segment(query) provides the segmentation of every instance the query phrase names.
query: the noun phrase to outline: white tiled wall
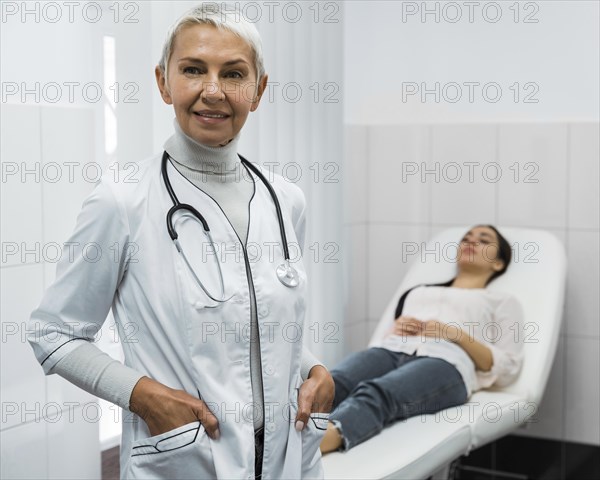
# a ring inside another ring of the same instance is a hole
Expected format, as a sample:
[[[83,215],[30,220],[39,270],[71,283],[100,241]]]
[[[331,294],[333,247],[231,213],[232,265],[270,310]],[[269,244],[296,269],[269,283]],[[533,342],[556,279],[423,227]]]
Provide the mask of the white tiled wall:
[[[491,217],[495,211],[495,182],[498,168],[493,164],[496,157],[496,128],[492,125],[453,125],[443,126],[439,125],[432,127],[432,152],[429,170],[435,172],[422,179],[431,190],[431,221],[432,225],[489,223]]]
[[[35,307],[43,292],[43,270],[41,265],[32,264],[19,267],[9,267],[0,269],[2,289],[1,316],[2,320],[1,377],[2,406],[3,410],[2,429],[15,427],[27,421],[37,422],[46,399],[46,381],[42,370],[25,338],[26,322],[30,313]]]
[[[369,151],[368,162],[362,161],[367,165],[368,193],[368,218],[370,222],[411,222],[416,223],[423,222],[427,217],[429,207],[430,197],[427,190],[423,189],[419,173],[422,168],[422,164],[428,160],[430,148],[429,136],[431,132],[426,128],[409,126],[398,128],[384,126],[368,130],[368,145]]]
[[[568,227],[573,228],[598,230],[600,226],[600,215],[597,208],[600,203],[600,190],[598,182],[600,175],[600,150],[598,130],[598,124],[589,123],[572,125],[569,130],[569,183],[567,188],[569,193],[568,212]]]
[[[600,289],[599,170],[600,156],[598,123],[515,123],[511,124],[417,125],[346,125],[345,201],[344,230],[348,242],[346,263],[350,266],[344,333],[346,353],[365,348],[379,318],[412,258],[401,249],[411,242],[421,242],[445,227],[483,222],[506,226],[522,226],[548,229],[563,241],[569,261],[565,313],[558,350],[543,400],[533,422],[518,432],[523,435],[600,445],[600,310],[598,296]]]
[[[48,479],[48,445],[47,422],[29,422],[17,427],[0,430],[1,444],[1,450],[0,477],[4,479]]]
[[[35,180],[35,174],[25,173],[34,172],[41,161],[41,109],[36,106],[21,106],[3,105],[1,110],[0,155],[3,167],[3,176],[1,184],[0,203],[1,212],[0,225],[3,236],[3,250],[2,267],[22,264],[20,253],[22,242],[31,245],[42,240],[42,193],[41,182]],[[13,254],[12,246],[16,249],[17,254]],[[23,223],[22,218],[26,218],[30,220]],[[25,261],[30,260],[26,256]]]
[[[0,427],[2,467],[2,478],[100,478],[100,453],[96,399],[57,376],[46,377],[25,337],[26,324],[32,311],[38,306],[44,290],[53,279],[57,260],[52,243],[62,244],[72,230],[83,200],[93,188],[94,166],[84,175],[84,166],[95,162],[95,153],[93,112],[91,108],[4,104],[2,108],[1,156],[3,173],[16,170],[16,174],[4,175],[1,185],[2,224],[1,303],[2,334],[1,357],[1,389],[3,416]]]
[[[498,195],[498,224],[547,228],[566,228],[567,194],[567,136],[568,126],[564,124],[526,124],[524,125],[501,125],[498,134],[498,159],[504,174],[499,182]]]

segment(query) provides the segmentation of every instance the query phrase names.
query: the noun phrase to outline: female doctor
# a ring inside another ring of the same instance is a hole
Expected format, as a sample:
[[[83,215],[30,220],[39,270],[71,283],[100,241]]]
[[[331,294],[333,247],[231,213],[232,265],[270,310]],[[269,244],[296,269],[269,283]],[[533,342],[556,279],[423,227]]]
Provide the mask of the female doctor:
[[[107,173],[84,203],[74,231],[58,265],[56,281],[48,288],[38,309],[31,314],[29,341],[46,374],[59,374],[84,389],[124,408],[120,478],[191,478],[264,479],[322,478],[319,447],[333,399],[334,383],[328,371],[301,346],[305,308],[306,272],[299,254],[291,258],[292,245],[303,246],[305,227],[305,200],[300,188],[241,160],[236,151],[240,133],[249,113],[256,110],[267,84],[260,38],[254,26],[232,11],[221,11],[216,2],[187,11],[170,29],[155,74],[162,99],[175,108],[174,134],[164,143],[165,151],[141,162],[134,182],[118,182]],[[124,352],[125,365],[111,358],[92,344],[112,305]]]

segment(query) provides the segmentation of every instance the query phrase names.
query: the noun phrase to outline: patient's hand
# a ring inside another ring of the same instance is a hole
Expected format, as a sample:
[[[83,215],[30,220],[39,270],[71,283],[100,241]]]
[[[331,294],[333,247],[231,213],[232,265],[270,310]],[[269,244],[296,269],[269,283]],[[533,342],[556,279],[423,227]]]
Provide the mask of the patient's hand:
[[[446,340],[455,342],[460,339],[462,331],[458,327],[440,322],[437,320],[429,320],[421,323],[423,327],[422,332],[422,336],[434,338],[437,340]]]
[[[395,320],[393,333],[397,335],[412,336],[417,335],[421,333],[423,329],[424,322],[421,321],[413,317],[405,316],[400,316]]]

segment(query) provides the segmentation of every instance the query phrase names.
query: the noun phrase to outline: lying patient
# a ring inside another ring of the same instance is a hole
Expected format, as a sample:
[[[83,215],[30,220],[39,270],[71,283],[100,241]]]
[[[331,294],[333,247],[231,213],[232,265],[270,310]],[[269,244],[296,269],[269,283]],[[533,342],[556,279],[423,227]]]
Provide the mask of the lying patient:
[[[493,226],[474,226],[461,238],[457,258],[457,272],[455,278],[444,284],[416,287],[401,298],[393,321],[383,339],[366,350],[352,354],[331,371],[335,384],[335,397],[328,427],[320,448],[325,453],[340,449],[345,451],[376,435],[386,426],[396,421],[420,414],[428,414],[465,403],[474,391],[494,385],[503,386],[513,381],[519,372],[522,361],[522,310],[517,300],[509,294],[491,291],[485,288],[492,280],[504,273],[511,261],[511,246]]]

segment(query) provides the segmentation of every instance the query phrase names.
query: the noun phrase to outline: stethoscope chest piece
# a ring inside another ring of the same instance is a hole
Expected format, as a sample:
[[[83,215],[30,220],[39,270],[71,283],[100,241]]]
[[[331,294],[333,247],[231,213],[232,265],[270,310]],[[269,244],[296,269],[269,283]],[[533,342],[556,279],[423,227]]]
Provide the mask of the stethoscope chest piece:
[[[288,287],[297,287],[300,282],[299,275],[296,269],[293,267],[286,261],[286,262],[278,266],[276,270],[277,276],[282,284]]]

